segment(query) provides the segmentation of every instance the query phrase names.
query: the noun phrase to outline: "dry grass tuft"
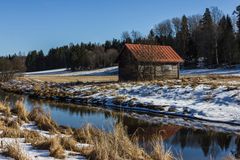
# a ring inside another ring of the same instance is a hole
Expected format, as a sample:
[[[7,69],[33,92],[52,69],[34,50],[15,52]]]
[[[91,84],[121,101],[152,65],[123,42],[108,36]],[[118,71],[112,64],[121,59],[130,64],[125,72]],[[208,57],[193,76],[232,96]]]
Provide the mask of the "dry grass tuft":
[[[89,136],[90,140],[87,141],[92,141],[93,149],[91,153],[88,156],[89,159],[105,160],[110,159],[114,159],[112,160],[119,159],[151,159],[149,155],[146,154],[142,148],[138,147],[138,145],[133,143],[129,138],[126,131],[123,126],[122,124],[117,124],[114,129],[113,133],[109,133],[101,132],[96,136]]]
[[[13,128],[5,127],[0,135],[0,137],[16,138],[20,138],[22,135],[22,134],[21,130]]]
[[[9,121],[7,125],[8,127],[13,128],[19,130],[20,128],[20,126],[18,122],[13,120],[14,121]]]
[[[57,158],[61,159],[65,158],[65,153],[62,145],[61,144],[61,139],[56,137],[52,138],[48,138],[41,136],[38,132],[34,131],[25,131],[25,135],[24,135],[26,143],[31,143],[32,146],[38,149],[49,150],[50,154],[50,156],[54,156],[52,157]],[[65,142],[65,146],[67,149],[67,147],[66,143],[72,143],[71,141],[67,142]],[[73,145],[75,144],[71,144]]]
[[[46,150],[50,150],[49,149],[51,145],[51,142],[49,138],[43,137],[37,137],[33,138],[28,138],[26,141],[26,142],[31,143],[32,146],[38,149]]]
[[[9,105],[4,102],[0,102],[0,112],[3,112],[4,116],[9,117],[11,116],[11,110],[9,106]]]
[[[157,137],[155,138],[153,138],[152,144],[153,148],[153,152],[151,153],[151,157],[156,160],[172,160],[173,158],[173,156],[170,151],[166,151],[163,144],[162,143],[162,139]]]
[[[17,102],[16,100],[15,106],[12,110],[12,112],[16,114],[18,117],[20,119],[26,122],[28,122],[28,114],[29,114],[26,109],[23,103],[23,100],[18,100]]]
[[[76,139],[87,143],[92,144],[85,151],[83,150],[78,151],[83,154],[88,158],[90,159],[105,160],[111,159],[113,160],[120,159],[151,160],[151,159],[162,160],[171,160],[174,158],[173,157],[169,151],[165,151],[164,146],[163,148],[162,140],[160,139],[155,138],[156,142],[152,144],[153,150],[153,151],[150,155],[146,153],[143,149],[138,146],[138,142],[137,140],[133,142],[129,137],[126,130],[121,122],[114,127],[113,133],[107,133],[93,127],[89,125],[81,129],[76,130],[74,135]]]
[[[30,160],[30,159],[27,155],[27,154],[23,152],[18,142],[13,142],[15,143],[6,144],[8,145],[4,146],[3,151],[3,153],[7,156],[14,158],[16,160]]]
[[[73,135],[76,140],[83,143],[88,143],[92,144],[93,143],[92,138],[92,137],[96,137],[100,135],[99,134],[103,131],[101,131],[98,129],[94,127],[89,124],[88,124],[83,127],[76,130],[75,130]]]
[[[24,130],[23,133],[23,137],[25,138],[25,142],[27,143],[31,143],[35,148],[37,144],[39,144],[45,140],[46,138],[41,135],[36,131]]]
[[[50,146],[49,150],[50,152],[50,156],[53,156],[55,158],[61,159],[65,158],[65,152],[62,146],[61,147],[60,139],[56,137],[54,139],[53,137],[50,141]]]
[[[72,137],[63,137],[59,140],[61,140],[61,144],[63,147],[65,149],[70,151],[81,152],[81,147],[80,149],[77,145],[78,142]]]
[[[54,133],[58,133],[58,127],[56,123],[52,120],[49,114],[45,113],[41,107],[37,107],[35,108],[30,112],[29,116],[28,116],[31,121],[35,121],[39,128],[44,130],[49,131]]]
[[[6,123],[2,120],[0,120],[0,128],[1,130],[5,128],[6,126],[5,125]]]
[[[73,135],[74,133],[72,129],[73,128],[68,127],[64,127],[60,126],[59,129],[59,130],[62,134],[69,135]]]

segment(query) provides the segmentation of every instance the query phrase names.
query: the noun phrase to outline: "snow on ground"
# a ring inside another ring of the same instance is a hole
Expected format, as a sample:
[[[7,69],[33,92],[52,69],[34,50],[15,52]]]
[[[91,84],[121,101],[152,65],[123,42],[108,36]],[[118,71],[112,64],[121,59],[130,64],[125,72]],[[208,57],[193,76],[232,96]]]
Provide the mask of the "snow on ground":
[[[49,154],[50,154],[48,150],[44,150],[36,149],[29,143],[25,143],[24,140],[25,142],[24,138],[1,138],[0,141],[1,144],[6,145],[14,144],[14,145],[18,144],[20,147],[22,151],[29,159],[34,160],[55,160],[55,158],[54,157],[50,157]],[[76,155],[74,155],[68,154],[67,159],[70,160],[83,160],[87,159],[82,156],[74,154]],[[2,156],[4,155],[0,155],[0,159],[2,160],[7,159],[5,160],[13,159],[13,158]],[[69,152],[67,151],[66,151],[67,153]]]
[[[55,158],[49,156],[50,153],[49,150],[42,150],[34,148],[30,143],[26,143],[24,138],[6,138],[2,137],[4,138],[0,138],[0,143],[3,148],[6,145],[11,145],[9,144],[17,145],[17,143],[20,147],[23,153],[27,155],[31,160],[54,160]],[[20,131],[21,130],[37,131],[40,135],[48,138],[52,138],[56,136],[67,136],[62,134],[60,135],[56,135],[58,134],[52,135],[48,132],[50,131],[45,131],[41,130],[36,126],[35,122],[28,122],[30,123],[25,123],[20,127]],[[86,158],[82,156],[77,153],[65,150],[65,154],[68,160],[85,160]],[[1,160],[8,159],[12,159],[12,158],[1,155],[1,148],[0,150],[0,158]],[[78,143],[77,145],[80,147],[86,147],[90,145],[86,144]],[[11,117],[15,119],[16,119],[16,116]],[[2,112],[0,115],[2,116]]]
[[[220,86],[214,90],[209,86],[204,85],[200,85],[195,88],[188,86],[184,87],[178,86],[171,87],[167,86],[149,85],[148,86],[144,85],[139,86],[137,85],[118,90],[118,96],[126,96],[131,99],[136,98],[140,102],[149,104],[166,106],[164,111],[174,110],[175,113],[180,114],[184,114],[189,115],[193,117],[225,122],[236,122],[240,125],[240,88],[231,90],[224,86]]]
[[[111,67],[99,69],[86,71],[75,71],[73,72],[69,70],[63,69],[50,70],[34,72],[27,72],[23,74],[27,75],[49,75],[66,76],[104,76],[113,75],[117,75],[118,71],[118,67],[116,66],[112,67]]]
[[[66,68],[60,69],[51,70],[32,72],[26,72],[23,74],[28,75],[48,75],[67,76],[98,76],[117,75],[118,73],[118,66],[113,66],[115,67],[109,67],[100,69],[85,71],[75,71],[73,72],[69,70],[66,70]],[[181,75],[205,75],[212,74],[227,75],[240,76],[240,65],[238,65],[232,68],[225,68],[207,69],[182,69],[180,72]]]
[[[148,109],[152,110],[151,106],[157,106],[162,109],[157,111],[161,112],[170,113],[177,115],[181,115],[195,118],[199,118],[207,120],[240,124],[240,88],[238,87],[220,86],[216,88],[210,87],[212,86],[202,84],[195,87],[189,86],[179,86],[181,85],[169,86],[165,85],[163,86],[156,84],[147,84],[143,83],[131,84],[123,83],[116,87],[118,89],[108,89],[104,91],[100,91],[92,95],[88,96],[93,101],[106,101],[106,105],[110,106],[114,105],[114,100],[119,97],[125,97],[123,101],[128,103],[131,101],[136,104],[137,108],[139,106],[137,104],[146,104],[138,108],[141,110]],[[80,93],[84,91],[84,85],[78,88],[77,86],[70,92],[76,92],[80,91]],[[133,107],[129,106],[131,109],[135,109]],[[78,97],[82,97],[80,94]],[[90,86],[86,86],[88,88]]]
[[[225,75],[240,76],[240,65],[238,65],[232,68],[224,68],[208,69],[191,69],[181,70],[180,74],[183,75],[205,75],[212,74]]]
[[[40,71],[32,72],[28,72],[22,73],[25,75],[41,75],[56,74],[60,74],[70,72],[65,69],[67,68],[63,68],[61,69],[56,69],[50,70]]]

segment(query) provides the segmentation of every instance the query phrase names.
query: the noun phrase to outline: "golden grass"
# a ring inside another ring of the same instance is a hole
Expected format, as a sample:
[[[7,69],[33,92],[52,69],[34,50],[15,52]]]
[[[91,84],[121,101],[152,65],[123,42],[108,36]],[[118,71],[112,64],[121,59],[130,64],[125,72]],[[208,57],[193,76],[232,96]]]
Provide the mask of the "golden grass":
[[[94,127],[89,124],[88,124],[83,127],[75,130],[73,136],[77,141],[84,143],[91,143],[89,144],[93,143],[92,138],[93,137],[97,137],[101,132],[100,130]]]
[[[13,142],[15,143],[6,144],[3,149],[3,151],[4,155],[14,158],[16,160],[30,160],[30,159],[27,155],[27,154],[23,152],[18,142]]]
[[[18,122],[14,120],[10,121],[7,123],[8,128],[9,127],[15,129],[20,129],[20,126]]]
[[[81,150],[77,145],[78,142],[72,137],[62,137],[60,138],[61,144],[63,147],[65,149],[70,151],[81,152]]]
[[[18,100],[17,102],[16,100],[15,106],[12,110],[12,112],[16,114],[20,120],[22,120],[26,122],[28,122],[28,114],[29,114],[24,105],[23,100]]]
[[[5,127],[0,135],[0,137],[16,138],[18,138],[22,137],[22,133],[21,130],[13,128]]]
[[[10,117],[11,115],[11,110],[9,106],[9,105],[4,102],[1,101],[0,104],[0,112],[1,112],[5,115],[3,116]]]
[[[85,127],[81,129],[76,130],[74,136],[79,140],[91,144],[91,146],[86,149],[85,152],[82,149],[82,154],[84,154],[88,159],[105,160],[112,159],[110,160],[124,159],[147,160],[172,160],[173,158],[171,152],[165,150],[162,143],[162,140],[160,139],[155,138],[155,143],[152,143],[153,152],[151,154],[147,154],[142,148],[138,146],[138,142],[136,139],[135,144],[129,137],[126,130],[121,122],[114,127],[113,133],[107,133],[95,128],[88,125]]]
[[[132,143],[130,139],[129,139],[125,130],[121,124],[117,124],[115,128],[113,133],[98,132],[98,134],[95,133],[93,134],[91,127],[87,126],[85,130],[85,134],[87,139],[89,139],[87,141],[91,143],[93,147],[91,152],[86,156],[90,159],[104,160],[111,159],[113,160],[118,159],[149,159],[149,156],[140,148],[136,145]]]
[[[23,130],[25,140],[27,143],[31,143],[31,141],[35,141],[35,142],[41,139],[45,139],[44,138],[43,136],[39,134],[40,133],[36,131],[26,130],[27,129]]]
[[[173,159],[173,155],[172,154],[169,150],[167,152],[165,149],[163,144],[162,143],[162,139],[158,137],[154,137],[156,138],[153,138],[152,142],[153,150],[151,154],[151,157],[156,160],[171,160]]]
[[[78,82],[76,81],[85,82],[107,82],[118,81],[118,76],[53,76],[55,75],[47,76],[43,76],[39,75],[41,76],[28,76],[23,78],[29,78],[31,80],[39,80],[49,82],[55,82],[59,83],[68,82]]]
[[[57,137],[51,138],[47,138],[42,136],[38,133],[33,131],[26,131],[25,136],[24,135],[26,143],[31,143],[32,146],[38,149],[39,149],[49,150],[51,156],[55,158],[61,159],[65,158],[65,152],[63,146],[61,144],[61,139]],[[67,143],[72,143],[71,141],[69,142],[64,142]]]
[[[50,152],[50,156],[53,156],[55,158],[61,159],[65,158],[65,152],[60,142],[60,139],[56,137],[54,139],[53,137],[50,141],[50,146],[49,150]]]
[[[45,113],[41,107],[35,107],[29,114],[29,116],[28,116],[31,121],[35,121],[38,127],[41,129],[52,132],[53,133],[58,133],[58,128],[57,124],[53,121],[50,115],[50,114]]]

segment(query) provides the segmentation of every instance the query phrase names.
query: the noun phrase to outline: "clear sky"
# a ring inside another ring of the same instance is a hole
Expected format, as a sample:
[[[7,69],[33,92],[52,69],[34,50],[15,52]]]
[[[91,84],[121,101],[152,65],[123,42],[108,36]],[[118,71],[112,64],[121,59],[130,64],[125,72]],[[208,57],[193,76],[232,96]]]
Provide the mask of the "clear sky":
[[[189,15],[203,13],[206,7],[217,6],[226,14],[232,14],[232,13],[236,6],[240,4],[240,0],[0,0],[0,55],[5,55],[21,51],[26,53],[31,50],[36,49],[42,49],[46,52],[50,48],[70,44],[68,43],[90,42],[103,42],[106,40],[110,40],[113,38],[120,38],[123,31],[137,30],[146,35],[150,29],[156,24],[166,19],[176,17],[180,17],[184,14]]]

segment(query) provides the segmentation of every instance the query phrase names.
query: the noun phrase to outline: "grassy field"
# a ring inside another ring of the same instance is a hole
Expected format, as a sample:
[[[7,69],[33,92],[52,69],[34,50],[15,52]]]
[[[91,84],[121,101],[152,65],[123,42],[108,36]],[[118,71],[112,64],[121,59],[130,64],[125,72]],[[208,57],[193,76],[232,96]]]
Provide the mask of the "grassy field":
[[[43,76],[40,75],[36,76],[28,76],[23,78],[27,78],[33,80],[37,80],[51,82],[63,83],[64,82],[74,82],[78,81],[85,82],[114,82],[118,81],[118,76],[114,75],[116,76]]]
[[[36,76],[27,76],[19,78],[21,79],[37,81],[40,80],[40,81],[53,82],[59,83],[68,82],[78,82],[76,81],[83,82],[116,82],[118,81],[118,77],[117,75],[111,76],[67,76],[47,75],[38,75]],[[210,75],[198,75],[200,76],[195,75],[193,76],[181,76],[180,79],[182,82],[187,83],[184,85],[191,84],[205,84],[217,86],[221,85],[225,85],[230,86],[228,85],[240,86],[240,77],[238,76],[230,76]],[[175,85],[177,84],[177,80],[174,80],[169,82],[171,85]],[[159,80],[164,82],[167,80]],[[155,82],[157,81],[152,81]]]

